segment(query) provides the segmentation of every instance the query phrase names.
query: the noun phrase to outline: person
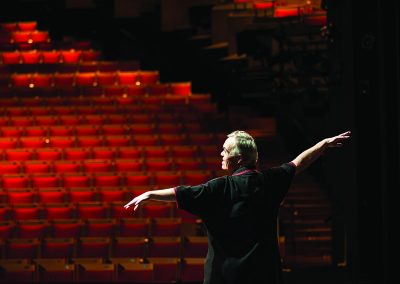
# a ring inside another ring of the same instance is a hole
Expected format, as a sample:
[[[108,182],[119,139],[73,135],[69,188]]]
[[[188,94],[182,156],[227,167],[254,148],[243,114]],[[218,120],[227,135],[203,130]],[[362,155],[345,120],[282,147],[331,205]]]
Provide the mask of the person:
[[[222,169],[228,171],[229,175],[213,179],[203,184],[194,186],[179,186],[167,189],[148,191],[134,198],[124,206],[127,210],[132,206],[135,211],[144,201],[153,200],[177,203],[178,208],[185,210],[201,218],[206,228],[208,237],[208,251],[204,267],[204,284],[243,284],[282,283],[281,263],[277,238],[277,220],[280,206],[289,188],[294,176],[304,171],[308,167],[330,147],[340,147],[350,136],[350,131],[322,140],[303,152],[290,162],[282,165],[264,170],[256,170],[258,155],[257,148],[253,137],[244,131],[234,131],[228,135],[221,152],[222,160]]]

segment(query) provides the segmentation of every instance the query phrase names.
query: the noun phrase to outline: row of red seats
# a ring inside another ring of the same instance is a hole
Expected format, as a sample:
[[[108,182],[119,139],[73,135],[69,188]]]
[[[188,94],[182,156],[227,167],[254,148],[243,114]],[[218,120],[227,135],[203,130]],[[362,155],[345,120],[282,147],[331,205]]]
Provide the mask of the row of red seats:
[[[0,239],[19,238],[68,238],[91,237],[143,237],[166,236],[173,236],[178,237],[186,235],[196,234],[200,226],[195,223],[183,223],[182,218],[175,218],[169,217],[165,218],[153,217],[139,217],[137,218],[105,219],[71,219],[45,220],[41,219],[33,220],[0,221]],[[192,225],[188,231],[184,226]]]
[[[265,0],[235,0],[233,1],[235,9],[250,9],[254,10],[257,16],[259,16],[258,11],[262,11],[264,16],[279,18],[296,17],[310,15],[316,10],[319,11],[320,7],[312,3],[312,1],[305,1],[302,3],[288,3],[287,1]],[[266,11],[269,10],[269,13]]]
[[[5,51],[1,52],[0,60],[0,64],[77,64],[81,62],[91,62],[100,60],[102,55],[101,51],[92,49],[84,50],[37,50],[33,50],[11,51]]]
[[[140,69],[140,65],[138,61],[106,61],[99,60],[95,61],[82,61],[75,63],[36,63],[24,64],[20,63],[0,64],[0,75],[4,76],[8,74],[15,73],[56,73],[54,72],[63,73],[86,72],[106,72],[129,71],[135,71]]]
[[[198,219],[185,211],[175,208],[177,206],[171,203],[167,204],[148,203],[140,207],[136,213],[131,210],[127,210],[123,207],[127,201],[116,201],[104,202],[96,201],[98,202],[54,203],[0,204],[0,220],[4,221],[11,220],[25,220],[42,219],[46,220],[65,219],[71,220],[82,219],[97,219],[101,220],[106,219],[135,218],[182,218],[182,222],[197,223]],[[76,197],[83,199],[90,194],[87,191],[75,189]],[[38,190],[47,199],[54,198],[51,196],[45,196],[46,193],[50,194],[51,191]],[[134,223],[140,221],[131,221]],[[81,192],[81,196],[77,195]]]
[[[6,43],[26,44],[43,43],[50,42],[50,38],[49,33],[48,31],[38,30],[34,29],[36,30],[25,31],[27,30],[21,31],[22,30],[17,31],[13,31],[6,33],[1,33],[0,36],[0,42],[1,44]]]
[[[190,106],[182,105],[178,106],[168,105],[157,107],[157,105],[127,105],[119,107],[112,105],[84,105],[77,106],[35,107],[14,107],[0,108],[0,126],[5,126],[9,125],[14,126],[62,126],[88,124],[133,124],[158,124],[179,123],[183,124],[188,121],[192,123],[202,116],[201,112],[197,111],[195,105]],[[151,112],[157,109],[161,111],[156,113]],[[176,112],[179,106],[180,113]]]
[[[7,160],[13,159],[18,160],[31,160],[35,159],[33,149],[46,148],[71,148],[63,151],[65,152],[64,159],[76,159],[78,160],[90,158],[90,150],[83,147],[136,147],[159,146],[183,146],[198,142],[203,145],[209,142],[211,137],[220,138],[226,136],[220,135],[212,136],[200,133],[195,133],[191,135],[170,134],[150,135],[152,134],[125,135],[109,135],[95,136],[91,135],[71,136],[55,136],[43,137],[37,136],[16,138],[10,137],[0,138],[0,149],[6,149],[4,159]],[[217,141],[213,141],[211,145],[215,145]]]
[[[41,116],[31,119],[31,117],[18,117],[10,115],[9,120],[0,120],[0,137],[14,137],[22,139],[29,139],[26,137],[43,137],[66,136],[92,136],[125,135],[157,135],[171,134],[184,136],[204,132],[200,123],[193,122],[179,123],[179,116],[167,118],[172,120],[167,123],[163,122],[143,123],[135,123],[129,120],[131,118],[123,115],[112,115],[108,116],[98,115],[81,117],[77,116],[68,117],[69,119],[82,122],[82,124],[63,124],[61,120],[67,121],[67,117],[49,116]],[[24,141],[21,141],[21,145],[24,146]],[[2,126],[2,123],[6,124],[8,126]]]
[[[113,202],[117,201],[122,202],[126,202],[134,197],[143,193],[149,190],[157,189],[157,187],[151,186],[137,186],[133,187],[97,187],[75,188],[55,187],[57,188],[34,188],[12,189],[3,188],[0,192],[0,204],[18,204],[41,203],[41,204],[48,203],[65,203],[69,202],[73,203],[80,202]],[[159,215],[159,217],[168,217],[173,215],[168,213],[170,209],[162,211],[168,215]],[[170,208],[170,205],[166,204],[163,208]]]
[[[10,117],[9,122],[2,120],[0,123],[0,137],[14,137],[18,138],[31,137],[78,136],[125,135],[139,135],[176,134],[185,133],[188,135],[203,132],[203,126],[198,122],[186,122],[180,123],[182,118],[178,116],[168,117],[171,121],[168,123],[161,122],[145,123],[135,123],[131,121],[129,116],[119,115],[111,115],[95,119],[91,117],[87,120],[82,117],[75,117],[83,123],[79,125],[64,125],[54,117],[46,117],[38,120],[22,118]],[[43,126],[47,122],[53,123],[58,121],[57,125]],[[1,126],[1,122],[5,122],[12,126]],[[105,124],[91,124],[90,121],[97,123],[100,121]],[[23,141],[20,143],[23,145]]]
[[[15,22],[6,22],[0,23],[1,31],[7,32],[22,31],[33,31],[37,29],[37,25],[38,25],[37,21],[17,21]]]
[[[79,161],[26,161],[20,162],[14,161],[4,162],[0,162],[0,176],[6,174],[26,174],[49,173],[61,173],[67,171],[67,172],[86,173],[102,173],[134,171],[199,171],[205,169],[209,166],[213,165],[214,159],[203,159],[194,157],[192,158],[149,158],[138,160],[130,160],[120,159],[114,160],[90,159]]]
[[[203,238],[200,243],[199,237],[192,242],[193,237],[184,237],[186,238],[167,236],[154,236],[150,238],[138,237],[119,237],[115,238],[105,237],[91,237],[69,238],[46,238],[41,240],[37,238],[19,239],[20,238],[7,239],[4,245],[4,258],[26,258],[31,259],[40,258],[72,258],[76,257],[97,258],[122,257],[140,258],[147,257],[205,257],[207,250],[207,240]]]
[[[158,71],[119,71],[115,72],[85,72],[63,73],[56,72],[47,74],[41,73],[14,73],[9,76],[3,76],[3,84],[9,80],[8,85],[12,87],[40,87],[63,86],[95,86],[118,85],[146,85],[151,84],[149,92],[150,90],[154,94],[166,94],[178,87],[190,87],[190,83],[172,83],[171,85],[158,83],[159,79],[159,75]]]
[[[0,181],[1,187],[5,189],[30,188],[43,188],[66,187],[105,187],[136,186],[175,186],[183,183],[193,185],[202,183],[208,180],[212,177],[212,171],[193,170],[180,172],[181,171],[163,171],[155,170],[157,171],[139,172],[113,172],[75,173],[49,174],[42,173],[36,174],[5,174],[1,176]],[[64,164],[66,167],[68,164]]]
[[[204,158],[206,163],[211,159],[219,157],[220,151],[220,147],[215,145],[216,140],[209,139],[216,136],[204,135],[192,137],[192,142],[198,141],[199,147],[192,147],[189,145],[175,145],[153,146],[146,140],[142,140],[143,147],[120,146],[116,147],[89,147],[85,148],[79,147],[67,147],[73,140],[59,136],[59,140],[54,139],[52,143],[58,145],[58,147],[26,148],[15,148],[16,144],[15,138],[6,138],[0,139],[0,148],[4,150],[0,152],[0,157],[4,161],[9,161],[13,162],[34,160],[35,161],[68,161],[75,160],[80,161],[90,159],[101,159],[118,160],[125,159],[136,160],[144,158],[188,158],[190,154],[192,158]],[[114,143],[119,143],[119,136],[109,136],[116,139]],[[142,137],[147,138],[147,136]]]
[[[90,282],[99,283],[103,282],[110,283],[197,283],[203,282],[204,274],[204,258],[193,258],[189,257],[181,258],[153,258],[139,259],[129,258],[111,257],[103,262],[103,259],[74,258],[69,261],[63,258],[59,259],[33,259],[32,263],[25,258],[0,262],[1,274],[0,282],[9,283],[13,282],[24,283],[49,283],[53,282],[80,283],[86,283]]]
[[[7,120],[7,116],[43,116],[56,115],[60,116],[79,115],[115,115],[112,117],[117,117],[122,115],[131,119],[133,123],[170,122],[175,122],[175,118],[180,117],[185,117],[182,122],[189,121],[196,121],[201,116],[218,115],[216,104],[208,102],[209,96],[205,95],[192,95],[188,96],[174,95],[150,96],[133,96],[123,95],[121,96],[80,96],[75,99],[57,100],[47,100],[48,106],[42,105],[36,105],[34,100],[19,101],[11,99],[5,102],[3,108],[0,108],[1,115],[0,120]],[[0,103],[6,100],[0,100]],[[107,120],[107,117],[102,118]]]

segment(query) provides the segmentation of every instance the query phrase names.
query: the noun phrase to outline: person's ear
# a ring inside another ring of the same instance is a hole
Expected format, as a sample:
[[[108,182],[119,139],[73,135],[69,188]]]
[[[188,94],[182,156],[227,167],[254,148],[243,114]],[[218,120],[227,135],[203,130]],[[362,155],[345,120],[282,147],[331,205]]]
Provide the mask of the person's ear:
[[[241,164],[243,160],[241,155],[239,154],[237,157],[236,163],[239,165]]]

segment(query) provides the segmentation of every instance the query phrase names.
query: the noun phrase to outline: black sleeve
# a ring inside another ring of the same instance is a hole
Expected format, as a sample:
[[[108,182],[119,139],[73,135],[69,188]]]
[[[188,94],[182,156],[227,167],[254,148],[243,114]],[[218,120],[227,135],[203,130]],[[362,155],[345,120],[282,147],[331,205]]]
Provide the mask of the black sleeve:
[[[176,199],[178,208],[185,210],[197,216],[202,217],[206,214],[211,212],[218,199],[218,192],[220,192],[218,184],[221,184],[222,180],[220,179],[215,179],[203,184],[195,186],[179,186],[175,188]]]
[[[265,174],[266,180],[269,185],[271,189],[271,193],[275,201],[280,203],[283,199],[287,193],[292,182],[296,170],[296,166],[292,163],[285,163],[278,167],[274,167],[262,172]]]

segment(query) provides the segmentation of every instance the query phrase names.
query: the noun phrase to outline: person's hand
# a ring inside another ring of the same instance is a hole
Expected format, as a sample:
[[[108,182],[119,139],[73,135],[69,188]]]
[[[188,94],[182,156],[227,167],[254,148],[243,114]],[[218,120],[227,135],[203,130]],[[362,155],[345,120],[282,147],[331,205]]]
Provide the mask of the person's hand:
[[[149,199],[150,197],[148,193],[149,192],[146,192],[132,199],[131,201],[124,205],[124,208],[127,209],[132,205],[134,206],[134,211],[136,211],[140,204],[145,201]]]
[[[351,133],[352,132],[348,131],[346,132],[345,132],[336,136],[328,138],[325,139],[325,144],[326,142],[327,147],[339,147],[343,146],[343,142],[348,139],[350,138]]]

